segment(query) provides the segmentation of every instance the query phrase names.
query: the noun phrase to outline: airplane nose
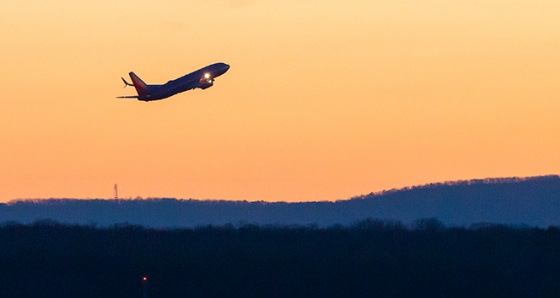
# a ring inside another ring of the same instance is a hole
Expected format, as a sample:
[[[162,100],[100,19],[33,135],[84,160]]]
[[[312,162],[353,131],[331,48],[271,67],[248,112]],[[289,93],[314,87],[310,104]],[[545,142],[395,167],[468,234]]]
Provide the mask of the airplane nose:
[[[225,64],[224,65],[224,71],[225,71],[229,70],[230,66],[231,65]]]

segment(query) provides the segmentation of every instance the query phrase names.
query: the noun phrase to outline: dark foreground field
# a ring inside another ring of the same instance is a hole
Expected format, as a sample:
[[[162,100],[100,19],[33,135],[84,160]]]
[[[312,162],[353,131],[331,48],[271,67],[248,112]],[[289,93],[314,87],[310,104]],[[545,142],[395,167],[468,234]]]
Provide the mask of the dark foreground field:
[[[506,227],[497,225],[480,225],[468,228],[445,228],[436,219],[420,220],[412,229],[397,223],[367,220],[350,227],[285,227],[231,226],[168,230],[145,229],[137,226],[117,226],[110,228],[62,225],[46,221],[29,225],[5,224],[0,227],[0,297],[143,297],[144,293],[149,297],[556,297],[560,291],[560,230],[556,228],[539,229]],[[143,276],[149,277],[147,282],[142,281]]]

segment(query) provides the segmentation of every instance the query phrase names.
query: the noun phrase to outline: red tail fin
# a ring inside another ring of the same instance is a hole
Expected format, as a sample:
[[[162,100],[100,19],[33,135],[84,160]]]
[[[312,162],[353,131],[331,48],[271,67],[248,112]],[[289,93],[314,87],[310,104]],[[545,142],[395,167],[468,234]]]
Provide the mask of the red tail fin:
[[[148,87],[145,82],[142,81],[134,72],[130,72],[129,75],[133,83],[133,84],[136,89],[139,96],[144,96],[149,95],[149,92]]]

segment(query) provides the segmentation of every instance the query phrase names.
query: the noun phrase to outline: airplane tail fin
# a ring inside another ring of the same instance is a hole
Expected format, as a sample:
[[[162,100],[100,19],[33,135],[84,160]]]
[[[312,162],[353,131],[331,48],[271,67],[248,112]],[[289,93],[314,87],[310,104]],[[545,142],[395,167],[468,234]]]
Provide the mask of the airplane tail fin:
[[[138,77],[134,72],[130,72],[129,75],[133,83],[131,84],[127,84],[135,87],[137,92],[140,97],[149,95],[149,92],[147,84]],[[122,80],[126,83],[125,79]]]

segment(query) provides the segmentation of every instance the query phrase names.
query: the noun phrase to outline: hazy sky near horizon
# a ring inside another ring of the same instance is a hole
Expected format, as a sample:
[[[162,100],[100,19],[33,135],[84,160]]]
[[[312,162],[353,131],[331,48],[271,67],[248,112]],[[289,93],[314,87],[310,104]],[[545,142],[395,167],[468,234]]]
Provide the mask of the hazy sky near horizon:
[[[168,197],[206,199],[287,201],[336,200],[380,190],[440,181],[490,177],[528,176],[560,173],[560,30],[560,1],[493,0],[301,1],[144,1],[43,1],[4,1],[0,14],[1,97],[0,106],[0,203],[19,198],[75,197],[84,198],[113,197],[113,184],[118,183],[120,197]],[[189,91],[161,101],[149,102],[114,98],[120,95],[136,95],[133,88],[123,89],[121,78],[133,71],[148,83],[163,83],[214,62],[227,62],[232,68],[209,89]]]

